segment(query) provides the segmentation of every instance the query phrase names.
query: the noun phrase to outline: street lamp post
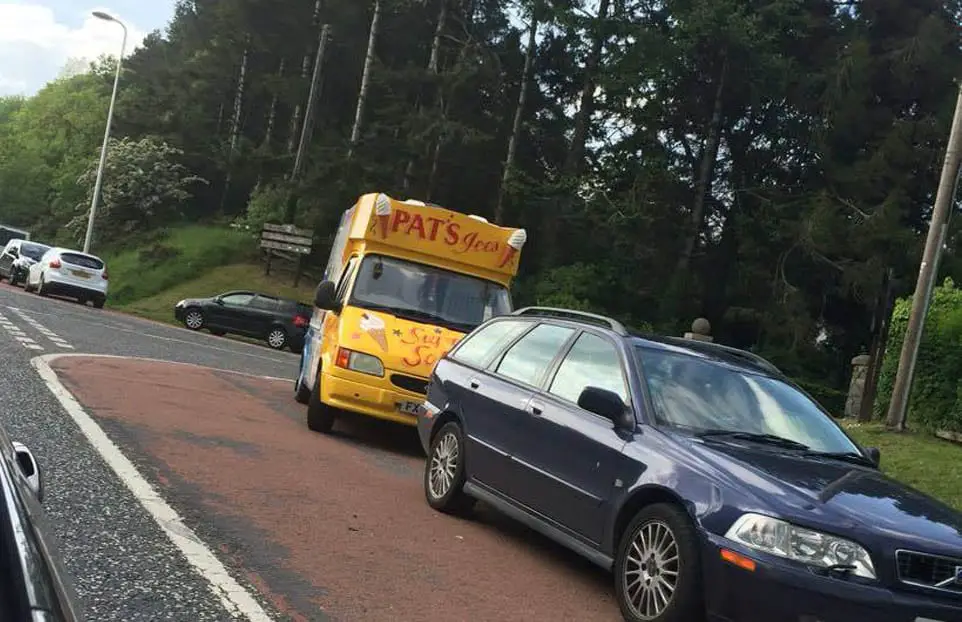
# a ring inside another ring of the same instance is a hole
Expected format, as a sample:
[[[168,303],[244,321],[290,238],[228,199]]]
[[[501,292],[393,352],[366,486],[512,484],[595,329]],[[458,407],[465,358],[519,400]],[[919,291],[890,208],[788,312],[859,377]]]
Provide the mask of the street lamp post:
[[[124,23],[111,15],[101,11],[94,11],[93,16],[103,20],[119,24],[123,30],[123,39],[120,54],[118,58],[113,88],[108,111],[106,126],[89,215],[83,250],[84,253],[89,253],[92,240],[96,211],[101,190],[102,182],[115,103],[117,94],[122,61],[126,46],[128,31]]]

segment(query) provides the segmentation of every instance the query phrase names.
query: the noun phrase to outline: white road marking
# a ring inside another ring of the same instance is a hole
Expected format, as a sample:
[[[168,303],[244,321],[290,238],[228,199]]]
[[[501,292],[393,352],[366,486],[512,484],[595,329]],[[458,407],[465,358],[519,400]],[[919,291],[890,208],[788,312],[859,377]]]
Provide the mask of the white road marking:
[[[248,590],[242,587],[229,573],[223,564],[151,485],[62,384],[49,363],[63,356],[80,356],[75,355],[51,354],[32,358],[31,363],[50,390],[78,426],[93,447],[155,520],[168,537],[198,573],[208,581],[211,590],[229,612],[236,615],[241,615],[251,622],[273,622],[271,618]]]
[[[25,348],[34,351],[43,351],[44,349],[41,345],[37,344],[34,340],[26,335],[23,330],[0,313],[0,325],[17,341]]]
[[[41,323],[18,308],[6,307],[12,311],[31,326],[60,348],[67,349],[74,349],[74,347],[55,333],[43,325]]]

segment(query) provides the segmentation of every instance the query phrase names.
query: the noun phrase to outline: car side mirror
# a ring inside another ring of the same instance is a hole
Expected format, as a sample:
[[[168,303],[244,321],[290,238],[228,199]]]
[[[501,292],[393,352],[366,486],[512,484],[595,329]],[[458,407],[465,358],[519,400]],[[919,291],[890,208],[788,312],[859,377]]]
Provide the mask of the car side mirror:
[[[38,464],[31,451],[24,445],[14,441],[13,446],[15,451],[17,463],[27,482],[28,486],[39,502],[43,500],[43,488],[42,479]]]
[[[597,387],[588,386],[584,389],[578,398],[578,407],[610,420],[618,428],[630,429],[634,427],[633,414],[619,395],[613,392]]]
[[[15,258],[19,257],[19,253],[17,249],[16,248],[12,248],[9,252],[10,256],[14,257]]]
[[[331,311],[336,311],[338,306],[336,298],[336,285],[331,281],[326,280],[319,283],[316,289],[314,299],[314,305],[319,309]]]
[[[866,456],[876,467],[880,467],[880,449],[876,447],[869,447],[865,448],[864,452]]]
[[[218,297],[217,297],[213,299],[214,304],[223,306],[225,304],[222,298]]]

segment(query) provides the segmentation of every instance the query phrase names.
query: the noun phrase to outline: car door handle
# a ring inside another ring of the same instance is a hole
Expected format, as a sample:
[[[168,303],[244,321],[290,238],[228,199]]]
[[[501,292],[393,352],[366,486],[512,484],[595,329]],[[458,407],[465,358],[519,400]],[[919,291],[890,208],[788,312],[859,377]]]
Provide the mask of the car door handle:
[[[545,407],[543,403],[536,401],[531,401],[528,407],[531,413],[537,416],[542,415]]]
[[[469,380],[469,385],[472,389],[476,390],[480,387],[480,383],[477,379],[473,378]]]

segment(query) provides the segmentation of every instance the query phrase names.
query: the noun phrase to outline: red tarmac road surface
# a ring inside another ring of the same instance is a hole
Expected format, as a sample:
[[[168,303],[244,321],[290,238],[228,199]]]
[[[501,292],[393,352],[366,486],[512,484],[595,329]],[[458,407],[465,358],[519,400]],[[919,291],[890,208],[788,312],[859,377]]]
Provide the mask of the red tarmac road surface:
[[[364,420],[338,422],[334,437],[312,433],[306,429],[303,407],[294,402],[290,382],[242,376],[208,369],[150,361],[71,356],[52,363],[63,383],[206,543],[248,579],[274,606],[294,620],[393,621],[526,621],[531,620],[618,621],[609,575],[520,525],[482,506],[470,520],[435,513],[425,503],[421,481],[424,459],[413,429]]]

